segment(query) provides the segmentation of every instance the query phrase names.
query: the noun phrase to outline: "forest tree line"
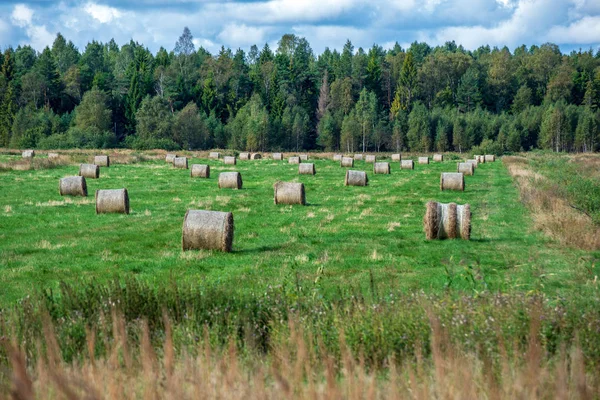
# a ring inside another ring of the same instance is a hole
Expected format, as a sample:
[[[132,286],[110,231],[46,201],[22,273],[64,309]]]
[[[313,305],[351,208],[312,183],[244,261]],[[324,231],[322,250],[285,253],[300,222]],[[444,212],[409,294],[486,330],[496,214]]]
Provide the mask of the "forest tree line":
[[[83,52],[59,33],[52,46],[39,53],[29,46],[5,49],[0,55],[0,147],[23,148],[109,148],[113,147],[183,149],[229,148],[252,151],[280,150],[403,151],[466,151],[474,149],[496,154],[540,148],[556,151],[600,151],[600,51],[586,50],[563,55],[557,45],[521,46],[513,51],[485,46],[470,52],[452,42],[436,47],[414,41],[407,50],[397,44],[389,51],[375,44],[369,49],[355,48],[348,40],[341,51],[328,49],[315,56],[307,40],[288,33],[281,38],[276,48],[252,46],[249,52],[224,48],[214,55],[202,48],[195,48],[190,30],[186,27],[171,52],[162,48],[155,54],[134,41],[120,47],[115,43],[88,42]]]

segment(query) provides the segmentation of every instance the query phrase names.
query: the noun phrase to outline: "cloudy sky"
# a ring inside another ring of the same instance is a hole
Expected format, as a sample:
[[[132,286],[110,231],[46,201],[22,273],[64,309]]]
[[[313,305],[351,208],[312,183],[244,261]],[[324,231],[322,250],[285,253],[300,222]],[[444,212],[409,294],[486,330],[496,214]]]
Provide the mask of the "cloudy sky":
[[[52,43],[58,31],[74,42],[81,50],[93,39],[105,42],[113,38],[121,45],[132,39],[142,43],[155,52],[162,46],[171,51],[184,26],[190,27],[196,45],[215,53],[222,46],[247,49],[253,44],[261,46],[268,42],[273,48],[283,33],[293,33],[307,38],[317,54],[327,47],[341,49],[347,38],[356,46],[367,48],[376,43],[389,49],[396,41],[404,46],[416,40],[434,45],[453,40],[469,49],[474,49],[484,44],[501,47],[505,45],[512,49],[522,44],[530,45],[551,42],[558,44],[564,52],[581,48],[598,50],[600,46],[600,0],[298,0],[234,0],[226,1],[204,0],[112,0],[74,1],[37,0],[25,1],[0,0],[0,49],[26,43],[39,50]]]

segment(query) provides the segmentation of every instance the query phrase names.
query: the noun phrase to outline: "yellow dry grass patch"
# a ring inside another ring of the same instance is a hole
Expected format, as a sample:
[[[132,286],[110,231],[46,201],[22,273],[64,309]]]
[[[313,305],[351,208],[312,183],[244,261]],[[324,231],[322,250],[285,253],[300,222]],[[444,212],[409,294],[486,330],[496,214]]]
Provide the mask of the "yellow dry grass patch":
[[[231,201],[231,197],[229,196],[216,196],[215,201],[220,205],[227,205]]]
[[[189,251],[182,251],[179,256],[180,259],[189,261],[196,260],[201,260],[206,258],[210,256],[211,255],[211,251],[207,250],[193,250]]]
[[[402,225],[398,222],[391,222],[387,224],[387,230],[388,232],[392,232],[396,230],[395,229],[400,227]]]
[[[4,208],[4,212],[7,213],[7,214],[12,212],[12,207],[9,205],[5,205]]]
[[[64,244],[60,244],[52,245],[49,241],[45,240],[43,240],[38,243],[37,242],[36,248],[40,249],[51,250],[55,250],[64,247]]]

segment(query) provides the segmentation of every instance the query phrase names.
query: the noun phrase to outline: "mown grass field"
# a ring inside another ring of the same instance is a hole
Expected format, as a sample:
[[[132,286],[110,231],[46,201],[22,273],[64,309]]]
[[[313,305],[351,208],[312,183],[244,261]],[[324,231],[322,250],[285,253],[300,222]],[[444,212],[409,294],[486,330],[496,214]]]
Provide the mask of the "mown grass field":
[[[588,283],[600,272],[596,262],[600,254],[565,247],[533,230],[531,220],[506,169],[500,161],[481,165],[473,177],[466,177],[466,192],[441,192],[439,186],[440,172],[455,172],[456,160],[415,166],[414,171],[400,170],[399,163],[392,163],[392,175],[373,175],[371,164],[356,160],[354,169],[368,171],[369,187],[344,187],[344,169],[331,160],[310,160],[316,164],[317,176],[298,176],[297,165],[268,159],[237,162],[238,166],[225,166],[222,161],[192,158],[189,163],[208,163],[211,168],[211,179],[191,179],[188,170],[178,170],[158,159],[129,164],[115,164],[101,170],[100,180],[87,179],[89,196],[85,198],[60,197],[57,184],[61,177],[78,174],[78,164],[48,169],[0,172],[0,305],[8,305],[40,289],[56,288],[60,281],[75,283],[82,278],[101,282],[133,275],[151,283],[211,284],[241,292],[260,292],[273,287],[287,287],[325,297],[372,286],[382,289],[421,290],[435,294],[450,289],[469,292],[542,292],[553,297],[593,290]],[[183,218],[187,209],[202,209],[234,212],[235,234],[232,253],[201,251],[181,252],[181,233]],[[426,203],[429,199],[444,202],[470,203],[473,215],[471,240],[425,241],[422,222]],[[96,215],[93,196],[95,189],[128,188],[132,210],[130,215]],[[278,180],[304,182],[308,206],[274,205],[273,184]],[[242,190],[217,189],[218,174],[225,171],[240,171],[245,185]],[[0,162],[19,160],[17,155],[0,155]]]

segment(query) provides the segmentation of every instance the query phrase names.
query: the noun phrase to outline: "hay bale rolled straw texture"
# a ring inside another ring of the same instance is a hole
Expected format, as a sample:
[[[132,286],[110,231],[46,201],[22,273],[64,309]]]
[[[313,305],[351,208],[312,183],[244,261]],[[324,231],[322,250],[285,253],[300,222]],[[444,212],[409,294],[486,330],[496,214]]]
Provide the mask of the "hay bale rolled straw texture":
[[[26,150],[22,152],[22,158],[26,159],[30,159],[34,157],[35,155],[35,151],[33,150]]]
[[[341,162],[343,156],[340,154],[334,154],[333,157],[333,161],[336,161]]]
[[[475,155],[474,157],[478,162],[479,163],[484,163],[486,162],[485,157],[486,156],[480,155]]]
[[[201,164],[193,164],[191,168],[190,176],[193,178],[195,177],[202,178],[209,178],[210,176],[210,167],[209,165]]]
[[[316,173],[315,165],[312,163],[302,163],[298,165],[298,170],[299,174],[304,175],[315,175]]]
[[[355,154],[354,157],[355,160],[363,160],[364,158],[363,154]]]
[[[418,163],[421,164],[429,164],[429,157],[418,157]]]
[[[226,188],[233,189],[242,189],[243,184],[241,174],[238,172],[224,172],[219,174],[218,185],[220,189]]]
[[[288,163],[291,164],[300,164],[301,162],[301,161],[300,157],[289,157],[288,159]]]
[[[345,181],[345,186],[368,186],[368,177],[365,171],[346,170]]]
[[[307,161],[308,159],[308,154],[302,154],[300,155],[299,156],[300,160],[303,161]]]
[[[232,212],[226,212],[199,210],[188,210],[185,214],[182,231],[182,247],[183,251],[192,250],[219,250],[225,252],[231,252],[234,233],[234,221]]]
[[[243,153],[239,153],[239,159],[242,160],[249,160],[250,158],[250,153],[246,152],[241,152]]]
[[[277,204],[290,204],[288,205],[297,204],[304,205],[306,204],[305,193],[305,188],[303,183],[287,182],[283,182],[279,181],[274,184],[274,203]]]
[[[433,161],[438,162],[442,162],[443,160],[443,154],[434,154],[433,157]]]
[[[181,169],[188,169],[188,161],[187,157],[176,157],[173,161],[173,167]]]
[[[486,163],[489,162],[495,162],[495,155],[485,155],[484,158]]]
[[[466,162],[462,163],[458,163],[457,166],[457,172],[462,173],[465,175],[474,175],[474,164]]]
[[[236,165],[237,161],[236,157],[232,156],[225,156],[223,159],[224,164],[229,165]]]
[[[48,159],[51,160],[56,160],[60,158],[58,157],[60,157],[58,153],[56,153],[50,152],[52,153],[48,153]]]
[[[350,157],[342,157],[340,162],[340,166],[343,167],[353,167],[354,165],[354,159]]]
[[[129,204],[129,198],[127,189],[123,188],[124,189],[96,190],[95,194],[96,204],[96,214],[105,213],[118,213],[129,214],[130,209]]]
[[[414,168],[414,161],[412,160],[401,160],[401,169],[408,169],[413,170]]]
[[[94,164],[80,164],[79,171],[79,176],[82,176],[86,178],[98,179],[100,174],[100,169],[98,165]]]
[[[473,165],[474,169],[476,169],[478,165],[478,161],[475,159],[468,159],[464,161],[467,163],[469,163]]]
[[[272,156],[273,160],[277,160],[279,161],[283,160],[283,154],[281,153],[273,153]]]
[[[101,155],[99,156],[95,156],[94,159],[94,164],[95,164],[101,167],[109,167],[110,165],[110,160],[109,156],[105,155]]]
[[[167,153],[165,157],[165,161],[168,163],[174,164],[173,163],[174,159],[178,156],[176,154],[168,153]]]
[[[374,164],[374,174],[390,174],[390,164],[387,162],[378,162]]]
[[[212,159],[219,159],[220,157],[220,153],[218,152],[210,152],[209,154],[209,158]]]
[[[391,158],[393,162],[400,162],[401,160],[401,154],[392,154]]]
[[[69,195],[70,196],[81,196],[86,197],[88,193],[87,192],[87,187],[85,177],[81,176],[68,176],[70,177],[61,178],[59,182],[59,192],[61,196]]]
[[[252,153],[250,157],[253,161],[254,160],[262,159],[262,155],[259,153]]]
[[[366,163],[375,163],[376,161],[376,156],[374,155],[366,155],[365,160]]]
[[[466,240],[470,240],[471,228],[471,213],[469,204],[459,205],[452,203],[447,204],[431,201],[426,204],[426,211],[423,222],[427,241],[428,240],[443,239],[447,238],[451,239],[460,238]]]
[[[442,173],[440,180],[440,187],[441,191],[448,190],[464,191],[465,188],[464,177],[463,173]]]

